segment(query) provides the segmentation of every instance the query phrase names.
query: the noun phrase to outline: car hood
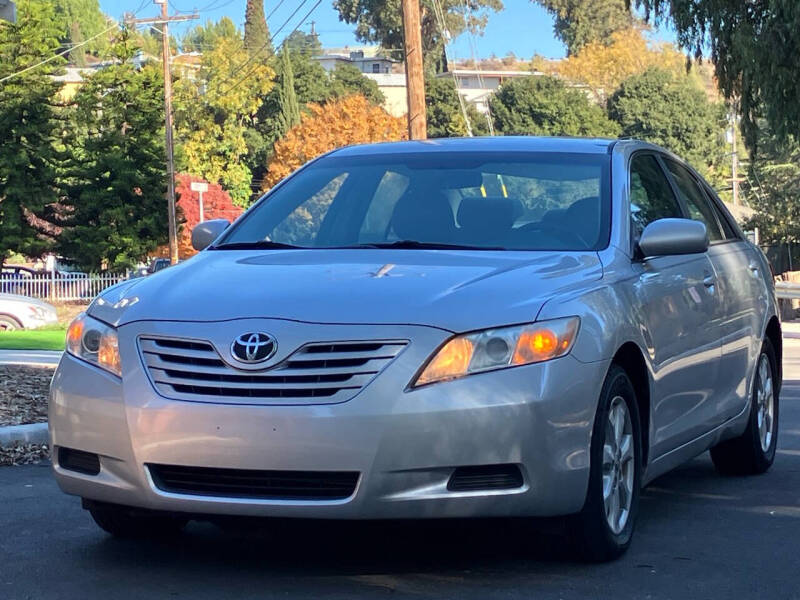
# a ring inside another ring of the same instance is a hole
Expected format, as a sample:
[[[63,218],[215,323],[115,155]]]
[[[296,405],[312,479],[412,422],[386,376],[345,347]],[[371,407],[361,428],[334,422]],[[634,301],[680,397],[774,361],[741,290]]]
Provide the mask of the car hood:
[[[89,309],[92,315],[116,326],[139,320],[210,321],[260,317],[335,324],[407,324],[432,326],[456,332],[534,320],[545,301],[554,295],[579,288],[602,277],[602,266],[596,253],[357,249],[320,250],[238,251],[206,251],[185,262],[147,277],[126,282],[104,292]]]

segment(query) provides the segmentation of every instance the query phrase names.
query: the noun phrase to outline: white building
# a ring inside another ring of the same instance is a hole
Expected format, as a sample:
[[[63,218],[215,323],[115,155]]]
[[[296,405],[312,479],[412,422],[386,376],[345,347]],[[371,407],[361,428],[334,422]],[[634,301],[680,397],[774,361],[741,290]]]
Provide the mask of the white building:
[[[457,91],[466,101],[474,105],[478,110],[484,114],[488,112],[488,99],[506,81],[514,78],[543,75],[539,72],[502,70],[463,69],[454,69],[448,72],[437,74],[437,77],[451,77],[455,80]]]

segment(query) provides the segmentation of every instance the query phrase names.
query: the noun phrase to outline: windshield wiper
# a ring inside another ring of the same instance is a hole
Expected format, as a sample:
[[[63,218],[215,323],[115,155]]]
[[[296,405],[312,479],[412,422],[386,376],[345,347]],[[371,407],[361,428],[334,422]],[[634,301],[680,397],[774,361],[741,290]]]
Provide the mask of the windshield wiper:
[[[308,249],[301,246],[299,246],[266,240],[260,240],[256,241],[236,242],[223,243],[213,246],[209,249],[216,250],[243,250],[266,249]]]
[[[455,244],[451,244],[435,242],[425,242],[414,240],[400,240],[392,242],[368,243],[349,246],[343,248],[364,248],[368,249],[372,248],[381,249],[430,249],[453,250],[475,250],[488,251],[505,250],[505,248],[496,246],[482,246]]]

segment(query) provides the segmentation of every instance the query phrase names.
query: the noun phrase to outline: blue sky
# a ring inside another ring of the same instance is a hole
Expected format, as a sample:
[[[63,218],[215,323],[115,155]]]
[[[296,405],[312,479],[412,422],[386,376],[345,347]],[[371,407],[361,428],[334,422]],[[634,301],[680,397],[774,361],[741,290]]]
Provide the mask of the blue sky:
[[[478,56],[484,58],[494,54],[501,57],[510,52],[527,59],[537,53],[547,57],[562,57],[565,52],[564,46],[553,36],[553,20],[544,9],[529,0],[504,0],[505,10],[498,13],[490,13],[489,22],[483,35],[475,38]],[[216,20],[223,16],[229,16],[239,27],[243,25],[246,0],[170,0],[170,14],[174,14],[177,10],[190,12],[196,8],[200,11],[200,20],[171,26],[176,32],[181,33],[196,23],[209,19]],[[340,21],[331,0],[324,0],[313,13],[299,28],[307,32],[310,27],[310,20],[314,19],[323,47],[335,47],[359,45],[353,33],[353,27]],[[137,16],[142,17],[156,16],[160,8],[149,0],[99,0],[102,10],[113,17],[120,18],[124,12],[132,12],[144,3],[143,7]],[[302,0],[284,0],[269,20],[270,30],[274,33],[288,18]],[[450,45],[451,58],[469,58],[471,54],[469,37],[463,34]],[[308,0],[285,28],[274,37],[277,43],[295,27],[314,4],[314,0]],[[265,0],[265,11],[268,15],[277,4],[279,0]],[[671,38],[670,32],[656,32],[659,38]]]

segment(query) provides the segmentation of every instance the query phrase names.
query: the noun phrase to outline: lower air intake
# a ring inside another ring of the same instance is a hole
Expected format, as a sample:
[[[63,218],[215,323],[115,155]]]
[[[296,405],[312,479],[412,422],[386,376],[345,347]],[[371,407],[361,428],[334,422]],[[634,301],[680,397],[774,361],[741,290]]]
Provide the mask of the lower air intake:
[[[499,490],[519,488],[523,486],[523,478],[518,466],[514,464],[499,464],[497,465],[469,466],[456,468],[448,482],[447,489],[454,492],[477,491]]]
[[[63,469],[89,475],[98,475],[100,471],[100,465],[99,456],[96,454],[68,448],[64,447],[59,447],[58,452],[58,464]]]
[[[170,493],[221,497],[272,500],[316,500],[320,501],[345,499],[353,495],[359,476],[359,472],[246,470],[150,464],[148,468],[154,483],[158,489]]]

